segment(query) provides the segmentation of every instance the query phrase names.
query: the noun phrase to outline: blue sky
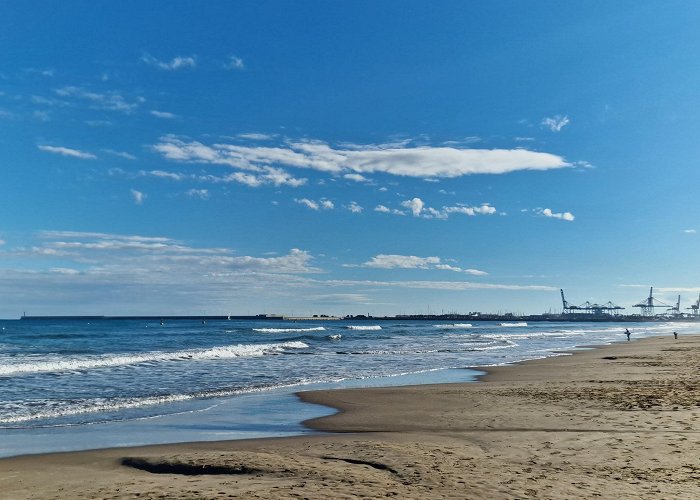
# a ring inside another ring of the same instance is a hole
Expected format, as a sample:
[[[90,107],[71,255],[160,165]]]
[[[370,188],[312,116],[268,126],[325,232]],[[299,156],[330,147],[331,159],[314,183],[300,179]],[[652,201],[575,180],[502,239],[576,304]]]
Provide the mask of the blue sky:
[[[558,289],[564,287],[572,303],[613,301],[629,308],[655,286],[659,299],[672,303],[680,292],[687,308],[700,291],[698,253],[700,161],[700,6],[693,2],[524,2],[520,1],[458,2],[375,1],[359,2],[107,2],[3,2],[0,11],[0,318],[32,314],[389,314],[472,311],[537,313],[560,308]]]

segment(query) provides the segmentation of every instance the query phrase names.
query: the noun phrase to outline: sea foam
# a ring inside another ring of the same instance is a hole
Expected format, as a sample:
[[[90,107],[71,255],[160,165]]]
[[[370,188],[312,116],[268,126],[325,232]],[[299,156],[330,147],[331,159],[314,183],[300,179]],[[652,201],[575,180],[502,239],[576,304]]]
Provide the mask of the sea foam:
[[[381,326],[377,325],[349,325],[345,327],[346,329],[355,330],[361,330],[370,331],[381,330],[382,328]]]
[[[311,327],[309,328],[253,328],[253,331],[264,333],[291,333],[302,332],[323,331],[327,330],[323,327]]]
[[[152,362],[205,360],[260,356],[284,351],[288,349],[299,349],[308,348],[308,344],[298,341],[270,344],[241,344],[215,347],[204,349],[193,349],[168,352],[159,351],[133,354],[126,353],[110,355],[88,356],[56,357],[51,359],[34,362],[27,361],[14,364],[7,364],[0,366],[0,376],[46,372],[80,371],[130,365],[135,365]]]

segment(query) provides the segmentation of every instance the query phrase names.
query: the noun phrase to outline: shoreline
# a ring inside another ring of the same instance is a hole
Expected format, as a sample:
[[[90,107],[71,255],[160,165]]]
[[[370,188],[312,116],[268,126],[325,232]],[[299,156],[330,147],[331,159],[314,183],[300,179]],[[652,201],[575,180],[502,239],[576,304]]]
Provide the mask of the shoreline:
[[[202,442],[24,456],[0,459],[0,488],[11,498],[120,498],[134,496],[207,497],[231,495],[251,498],[383,496],[390,493],[407,499],[429,496],[506,498],[535,496],[553,498],[604,496],[610,490],[618,497],[671,496],[693,498],[700,496],[700,469],[694,461],[700,448],[700,377],[692,368],[700,363],[700,335],[683,335],[676,341],[668,337],[652,337],[575,351],[570,355],[524,361],[509,365],[477,368],[487,373],[474,382],[427,385],[326,390],[299,393],[301,400],[338,409],[337,413],[303,422],[312,429],[330,433],[254,440]]]

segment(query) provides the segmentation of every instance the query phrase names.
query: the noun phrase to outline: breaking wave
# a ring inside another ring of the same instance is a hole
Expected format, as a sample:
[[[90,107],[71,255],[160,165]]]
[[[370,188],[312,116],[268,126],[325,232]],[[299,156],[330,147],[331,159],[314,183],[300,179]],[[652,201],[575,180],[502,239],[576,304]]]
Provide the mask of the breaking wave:
[[[349,325],[344,327],[347,329],[354,330],[362,330],[369,331],[382,330],[382,327],[378,325]]]
[[[192,349],[169,352],[158,351],[141,353],[91,356],[56,357],[35,362],[22,362],[14,364],[7,364],[0,366],[0,376],[37,373],[75,371],[79,371],[156,362],[173,361],[190,361],[260,356],[284,351],[288,349],[299,349],[308,348],[308,344],[298,341],[272,344],[242,344],[216,347],[204,349]]]
[[[296,333],[300,332],[323,331],[327,330],[323,327],[311,327],[309,328],[253,328],[253,331],[265,333]]]

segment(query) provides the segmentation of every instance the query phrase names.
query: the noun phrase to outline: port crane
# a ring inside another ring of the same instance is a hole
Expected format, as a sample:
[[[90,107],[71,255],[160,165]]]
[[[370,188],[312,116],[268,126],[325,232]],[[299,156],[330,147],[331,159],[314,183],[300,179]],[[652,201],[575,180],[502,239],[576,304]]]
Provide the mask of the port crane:
[[[699,294],[697,301],[689,307],[685,309],[687,309],[691,311],[691,316],[696,317],[700,315],[700,296]]]
[[[592,303],[588,301],[580,305],[572,305],[566,300],[563,289],[560,289],[563,307],[563,314],[571,314],[582,313],[596,316],[605,315],[613,315],[617,314],[624,308],[609,301],[603,304]]]
[[[675,305],[668,308],[667,311],[669,313],[673,316],[675,317],[682,316],[682,314],[680,311],[680,305],[681,297],[679,294],[678,297],[677,301]]]
[[[678,310],[679,312],[680,306],[680,296],[679,296],[677,308],[661,301],[653,297],[653,287],[650,288],[649,296],[645,299],[634,305],[633,307],[639,307],[642,316],[654,316],[654,308],[659,307],[664,307],[668,310]]]

